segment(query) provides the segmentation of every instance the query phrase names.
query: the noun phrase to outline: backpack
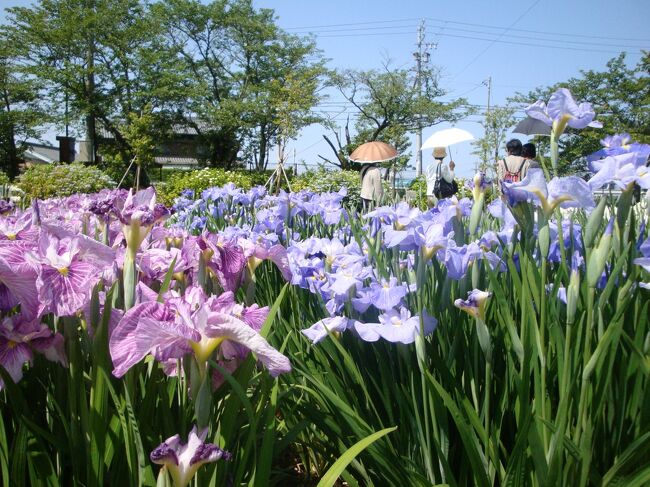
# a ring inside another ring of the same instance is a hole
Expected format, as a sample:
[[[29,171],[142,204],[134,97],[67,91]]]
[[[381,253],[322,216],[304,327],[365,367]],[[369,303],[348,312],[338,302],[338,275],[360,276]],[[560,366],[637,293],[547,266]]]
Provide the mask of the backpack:
[[[452,181],[452,183],[447,182],[441,175],[441,164],[439,164],[436,171],[436,179],[434,185],[433,192],[434,196],[438,199],[448,198],[456,194],[458,190],[458,186],[455,180]]]
[[[527,162],[525,158],[520,165],[518,170],[515,172],[510,171],[506,161],[505,162],[505,158],[503,161],[505,170],[504,181],[512,183],[521,181],[521,172],[525,163]]]

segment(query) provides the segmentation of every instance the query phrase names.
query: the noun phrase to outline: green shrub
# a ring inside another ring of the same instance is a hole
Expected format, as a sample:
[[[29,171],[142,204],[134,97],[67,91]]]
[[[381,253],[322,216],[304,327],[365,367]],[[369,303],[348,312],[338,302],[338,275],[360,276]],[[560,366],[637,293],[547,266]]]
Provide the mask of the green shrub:
[[[9,178],[4,172],[0,171],[0,185],[5,185],[10,184],[10,180]]]
[[[115,186],[115,182],[107,175],[95,167],[88,167],[78,163],[68,164],[56,164],[51,164],[30,166],[18,179],[18,185],[26,194],[30,198],[38,198],[63,197],[78,193],[91,193]]]
[[[161,183],[156,185],[159,200],[166,205],[171,205],[176,197],[180,195],[183,190],[188,189],[194,190],[197,195],[207,188],[218,186],[222,186],[228,183],[232,183],[243,189],[249,189],[257,185],[263,185],[269,177],[269,173],[260,171],[254,172],[250,172],[243,170],[238,170],[230,171],[218,168],[206,168],[198,170],[178,172],[170,175],[165,183]]]
[[[338,192],[342,187],[346,187],[348,192],[344,202],[351,205],[360,205],[361,201],[360,196],[360,179],[359,172],[348,170],[330,170],[321,169],[314,171],[309,171],[298,176],[291,181],[291,187],[292,191],[308,190],[316,192]]]

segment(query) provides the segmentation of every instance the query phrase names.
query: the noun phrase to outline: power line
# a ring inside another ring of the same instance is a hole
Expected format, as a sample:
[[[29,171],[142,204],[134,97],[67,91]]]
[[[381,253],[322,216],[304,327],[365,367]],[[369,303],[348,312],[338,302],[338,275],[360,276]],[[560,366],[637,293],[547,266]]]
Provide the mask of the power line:
[[[404,29],[417,27],[417,25],[398,25],[371,27],[358,27],[341,29],[313,30],[307,30],[300,32],[295,32],[295,34],[312,34],[318,37],[331,37],[360,35],[380,35],[384,34],[399,35],[409,33],[404,31],[386,31],[386,29]],[[617,44],[615,45],[610,42],[600,42],[577,40],[546,38],[541,38],[537,36],[511,34],[509,38],[557,43],[561,45],[566,43],[590,46],[597,46],[614,47],[624,49],[643,49],[644,45]],[[454,31],[464,33],[470,33],[486,36],[496,36],[498,40],[502,34],[481,30],[452,27],[445,25],[434,25],[435,28]],[[454,37],[454,35],[439,31],[435,35]],[[491,37],[486,38],[477,38],[483,40],[495,40]],[[367,32],[381,30],[381,33]],[[467,38],[476,38],[476,37],[467,36]],[[461,37],[458,33],[455,37]]]
[[[509,27],[509,31],[521,32],[551,36],[557,36],[583,38],[588,39],[640,42],[650,42],[649,38],[638,38],[618,37],[598,35],[593,35],[534,30],[521,28]],[[315,25],[298,27],[289,27],[284,30],[304,31],[310,29],[324,29],[336,27],[350,27],[354,28],[361,25],[391,24],[398,24],[406,22],[418,22],[420,18],[407,18],[403,19],[395,19],[347,23]],[[457,21],[447,19],[430,17],[426,17],[426,19],[443,25],[444,27],[449,28],[446,24],[452,24],[502,30],[505,26],[499,26],[476,23]],[[396,26],[392,25],[391,27],[396,28]]]
[[[437,32],[436,36],[456,38],[491,42],[483,52],[487,51],[490,47],[496,43],[509,45],[513,45],[573,51],[586,52],[615,54],[619,54],[621,50],[592,49],[562,45],[543,44],[502,40],[499,37],[495,38],[489,38],[449,33]],[[320,34],[311,32],[316,38],[337,38],[360,37],[393,36],[400,36],[413,35],[410,31],[395,32],[365,33],[361,32],[345,34]],[[550,39],[543,39],[543,41],[550,42],[557,42]],[[642,50],[639,46],[638,51],[632,51],[639,54]]]
[[[512,27],[509,30],[513,31],[540,34],[542,35],[557,36],[587,38],[603,40],[603,39],[621,41],[644,42],[650,42],[650,39],[634,38],[612,37],[598,35],[572,34],[556,32],[542,31]],[[430,21],[446,24],[450,24],[463,25],[493,29],[503,29],[503,26],[498,26],[449,20],[427,17],[427,20],[432,20]]]
[[[541,1],[539,0],[535,0],[519,17],[500,33],[498,37],[494,40],[473,58],[468,64],[463,67],[459,73],[457,73],[455,77],[457,77],[461,74],[470,66],[475,62],[501,38],[511,28],[518,22],[531,10]]]
[[[399,19],[383,20],[371,21],[348,23],[335,24],[323,25],[307,26],[301,27],[290,27],[284,29],[286,30],[302,30],[316,28],[340,27],[347,26],[369,25],[374,24],[382,24],[399,23],[413,21],[419,21],[419,18],[408,18],[406,19]]]

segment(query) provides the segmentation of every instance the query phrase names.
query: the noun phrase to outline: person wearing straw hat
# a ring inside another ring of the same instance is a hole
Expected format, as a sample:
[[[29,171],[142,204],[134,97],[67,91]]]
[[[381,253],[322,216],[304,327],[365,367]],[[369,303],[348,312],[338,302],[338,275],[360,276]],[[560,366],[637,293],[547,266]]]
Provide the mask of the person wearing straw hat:
[[[360,196],[362,200],[364,211],[369,211],[373,205],[379,203],[383,195],[382,178],[381,169],[374,163],[365,163],[360,172],[361,182],[361,191]]]
[[[435,147],[433,151],[434,162],[428,168],[425,175],[427,183],[427,198],[430,205],[434,206],[439,199],[453,196],[457,191],[458,187],[455,181],[455,175],[454,173],[455,163],[451,160],[448,165],[444,164],[443,160],[447,155],[445,147]]]

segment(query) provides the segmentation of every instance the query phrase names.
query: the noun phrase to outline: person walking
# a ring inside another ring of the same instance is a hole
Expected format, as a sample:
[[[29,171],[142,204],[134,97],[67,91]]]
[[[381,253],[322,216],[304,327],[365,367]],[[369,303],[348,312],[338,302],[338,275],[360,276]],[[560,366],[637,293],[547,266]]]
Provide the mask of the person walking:
[[[497,162],[497,177],[498,187],[503,182],[517,182],[522,180],[525,176],[529,166],[530,162],[526,160],[522,157],[522,144],[520,140],[516,139],[512,139],[506,143],[507,156]]]
[[[526,171],[530,169],[541,169],[541,165],[536,159],[536,146],[532,143],[523,144],[522,149],[521,156],[525,159],[526,163]]]
[[[425,176],[427,184],[427,198],[430,206],[434,206],[439,199],[451,197],[458,191],[458,187],[455,181],[455,164],[452,159],[447,166],[443,161],[447,154],[445,147],[435,147],[433,151],[434,162],[428,166]]]
[[[360,172],[361,182],[361,192],[360,194],[363,206],[363,211],[366,212],[370,210],[374,205],[379,203],[383,195],[382,179],[381,170],[375,163],[366,163]]]

